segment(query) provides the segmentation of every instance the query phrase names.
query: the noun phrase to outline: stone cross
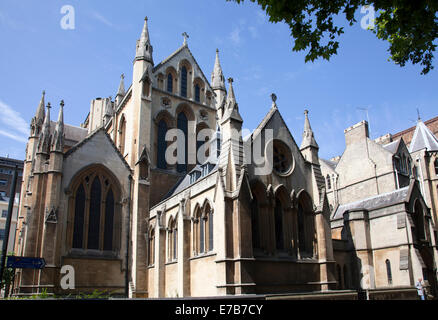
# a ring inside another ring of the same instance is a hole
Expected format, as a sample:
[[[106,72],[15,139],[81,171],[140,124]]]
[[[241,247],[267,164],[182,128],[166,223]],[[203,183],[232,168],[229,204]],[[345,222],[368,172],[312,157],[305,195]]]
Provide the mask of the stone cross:
[[[182,35],[184,38],[184,43],[182,44],[187,45],[187,40],[189,37],[189,35],[185,32],[183,32]]]

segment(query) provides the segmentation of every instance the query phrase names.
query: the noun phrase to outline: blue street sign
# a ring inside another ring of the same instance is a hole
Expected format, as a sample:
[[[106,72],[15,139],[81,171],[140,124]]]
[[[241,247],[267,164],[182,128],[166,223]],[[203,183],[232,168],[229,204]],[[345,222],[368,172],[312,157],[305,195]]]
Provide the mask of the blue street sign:
[[[44,258],[28,257],[7,256],[7,261],[7,265],[6,263],[7,268],[19,268],[42,269],[44,268],[46,263],[45,262]]]

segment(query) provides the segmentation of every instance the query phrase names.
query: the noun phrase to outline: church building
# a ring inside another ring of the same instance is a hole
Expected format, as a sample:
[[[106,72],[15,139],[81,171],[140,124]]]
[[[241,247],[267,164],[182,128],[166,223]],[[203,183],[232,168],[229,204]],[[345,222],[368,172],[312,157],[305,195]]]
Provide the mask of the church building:
[[[319,149],[306,110],[303,137],[299,146],[282,118],[275,94],[266,114],[252,135],[241,137],[243,120],[231,77],[227,87],[217,51],[210,80],[206,77],[189,48],[185,33],[183,45],[161,62],[154,64],[152,43],[146,18],[133,58],[132,83],[126,90],[123,74],[115,98],[97,98],[91,101],[90,111],[81,127],[64,124],[64,101],[60,105],[57,121],[51,121],[51,106],[44,93],[32,122],[26,150],[17,236],[15,251],[18,256],[43,257],[47,265],[42,269],[17,269],[14,294],[28,295],[45,291],[59,295],[97,290],[133,297],[200,297],[251,294],[322,292],[337,288],[329,202],[318,154]],[[71,266],[74,271],[74,288],[62,288],[63,266]]]

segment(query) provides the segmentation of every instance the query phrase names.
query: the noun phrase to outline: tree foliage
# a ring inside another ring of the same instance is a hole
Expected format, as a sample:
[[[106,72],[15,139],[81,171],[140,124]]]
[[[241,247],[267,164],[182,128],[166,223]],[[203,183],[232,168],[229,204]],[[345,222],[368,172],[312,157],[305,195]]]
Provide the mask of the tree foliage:
[[[334,23],[334,18],[344,16],[350,26],[354,25],[357,21],[355,17],[357,10],[367,5],[373,6],[376,14],[374,26],[371,30],[379,39],[388,41],[390,58],[398,65],[403,66],[409,61],[414,64],[420,63],[423,68],[421,73],[426,74],[433,69],[432,63],[436,46],[434,42],[437,37],[438,31],[437,15],[438,0],[377,0],[371,1],[357,0],[249,0],[259,4],[269,17],[269,21],[274,23],[283,22],[287,24],[295,41],[293,51],[299,51],[308,50],[305,57],[306,62],[321,58],[329,60],[332,55],[336,54],[339,47],[338,37],[344,33],[344,27]],[[245,0],[227,0],[240,3]]]

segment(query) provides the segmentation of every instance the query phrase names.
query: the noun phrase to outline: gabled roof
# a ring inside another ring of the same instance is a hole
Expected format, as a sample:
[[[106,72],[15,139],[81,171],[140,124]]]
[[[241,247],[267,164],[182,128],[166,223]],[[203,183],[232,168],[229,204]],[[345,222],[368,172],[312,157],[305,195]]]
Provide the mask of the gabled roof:
[[[319,157],[320,162],[323,162],[324,163],[333,170],[335,171],[337,164],[338,163],[333,161],[320,158]]]
[[[393,154],[395,154],[397,151],[399,147],[399,145],[401,141],[401,139],[394,141],[384,145],[382,147]]]
[[[194,185],[200,181],[204,178],[211,175],[212,174],[217,171],[218,167],[217,163],[208,173],[208,174],[202,177],[199,177],[196,181],[192,182],[190,178],[191,174],[195,172],[195,171],[202,172],[202,171],[201,167],[209,162],[208,161],[205,163],[200,165],[200,164],[196,165],[193,169],[179,180],[169,191],[163,198],[160,202],[161,203],[175,195],[190,187]]]
[[[253,142],[257,137],[264,129],[266,126],[274,116],[277,113],[283,123],[285,128],[286,128],[289,135],[296,147],[298,151],[300,151],[300,149],[295,140],[287,125],[282,116],[276,104],[274,102],[266,115],[257,127],[252,134],[245,136],[244,142],[245,140],[245,142],[252,138]],[[298,152],[301,156],[303,160],[304,158],[301,152]]]
[[[75,145],[70,149],[66,152],[64,154],[64,158],[67,158],[79,149],[86,143],[92,139],[97,133],[102,132],[106,137],[113,148],[114,150],[122,161],[125,166],[127,167],[130,172],[132,172],[132,171],[129,165],[126,161],[121,153],[114,143],[109,134],[105,131],[104,127],[100,127],[100,128],[94,131],[81,141]]]
[[[186,49],[190,56],[193,60],[196,66],[199,70],[205,82],[208,86],[210,90],[213,90],[208,80],[208,79],[203,72],[202,69],[197,62],[190,50],[188,46],[183,44],[183,45],[174,52],[169,56],[154,67],[152,71],[154,73],[168,62],[174,58],[179,54]]]
[[[409,151],[410,153],[415,152],[419,150],[425,149],[428,151],[438,151],[438,140],[433,134],[427,126],[420,120],[419,120],[416,127],[410,146]]]

